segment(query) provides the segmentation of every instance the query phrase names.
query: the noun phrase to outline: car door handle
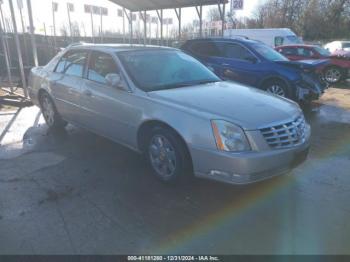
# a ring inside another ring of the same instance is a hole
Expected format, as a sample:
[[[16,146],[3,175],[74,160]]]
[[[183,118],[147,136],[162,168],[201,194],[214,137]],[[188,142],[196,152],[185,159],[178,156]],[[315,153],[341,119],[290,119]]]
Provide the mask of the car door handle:
[[[225,63],[223,63],[222,66],[231,66],[229,64]]]
[[[90,90],[86,90],[82,93],[87,96],[92,97],[92,92]]]

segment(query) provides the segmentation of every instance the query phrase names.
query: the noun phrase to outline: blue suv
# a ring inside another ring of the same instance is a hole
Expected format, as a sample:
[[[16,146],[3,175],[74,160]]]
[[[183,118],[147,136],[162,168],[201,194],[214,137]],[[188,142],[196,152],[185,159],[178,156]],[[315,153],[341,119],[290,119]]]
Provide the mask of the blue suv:
[[[185,52],[195,57],[203,63],[220,77],[225,80],[231,80],[262,89],[268,92],[288,98],[298,102],[304,101],[308,102],[319,97],[327,86],[318,73],[328,62],[327,60],[320,61],[310,60],[309,61],[297,62],[290,61],[285,57],[270,47],[261,42],[242,38],[211,38],[207,39],[197,39],[188,41],[180,48]]]

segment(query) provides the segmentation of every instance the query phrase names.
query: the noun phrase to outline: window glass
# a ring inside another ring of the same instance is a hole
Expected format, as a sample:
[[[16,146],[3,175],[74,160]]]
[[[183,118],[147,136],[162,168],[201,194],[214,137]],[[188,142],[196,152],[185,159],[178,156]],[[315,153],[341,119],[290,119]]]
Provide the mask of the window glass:
[[[323,56],[330,56],[331,54],[328,50],[321,47],[315,46],[314,48],[317,52]]]
[[[303,43],[299,37],[292,35],[288,35],[290,36],[286,36],[286,37],[290,43],[298,44],[302,44]]]
[[[250,46],[255,49],[254,50],[266,59],[270,61],[289,61],[287,58],[272,48],[264,44],[257,43]]]
[[[219,56],[219,51],[215,44],[211,42],[200,42],[198,43],[194,43],[191,48],[191,52],[192,51],[197,54],[205,56]]]
[[[343,43],[342,44],[342,48],[350,48],[350,42],[345,42]]]
[[[146,51],[129,51],[117,53],[122,63],[127,72],[137,86],[147,92],[166,89],[183,88],[194,85],[220,81],[220,79],[212,72],[197,60],[187,54],[177,51],[150,50]]]
[[[279,37],[275,37],[275,46],[279,46],[283,45],[284,41],[284,38],[282,37],[277,36]]]
[[[107,74],[114,73],[118,73],[117,67],[115,62],[111,56],[107,54],[99,52],[93,52],[91,58],[89,65],[88,74],[88,79],[97,82],[104,84],[106,84],[106,80],[105,78]]]
[[[246,48],[240,45],[236,44],[223,44],[222,49],[222,53],[223,57],[228,58],[243,60],[250,61],[255,58]]]
[[[313,56],[313,52],[309,49],[303,48],[298,48],[297,51],[297,55],[305,57],[311,57]]]
[[[297,55],[297,52],[295,48],[282,48],[278,50],[280,51],[280,52],[285,55]]]
[[[85,51],[70,51],[62,57],[56,68],[55,72],[62,73],[68,75],[80,77],[84,76],[83,75],[84,68],[87,58],[87,52]]]

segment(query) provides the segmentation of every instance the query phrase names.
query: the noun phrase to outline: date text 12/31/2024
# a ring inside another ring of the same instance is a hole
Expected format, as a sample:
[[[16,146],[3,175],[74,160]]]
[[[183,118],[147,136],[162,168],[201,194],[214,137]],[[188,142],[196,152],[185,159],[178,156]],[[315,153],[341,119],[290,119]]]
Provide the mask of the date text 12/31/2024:
[[[219,257],[215,256],[205,256],[207,255],[199,256],[173,256],[169,255],[171,256],[129,256],[127,257],[128,261],[218,261],[216,262],[220,261]]]

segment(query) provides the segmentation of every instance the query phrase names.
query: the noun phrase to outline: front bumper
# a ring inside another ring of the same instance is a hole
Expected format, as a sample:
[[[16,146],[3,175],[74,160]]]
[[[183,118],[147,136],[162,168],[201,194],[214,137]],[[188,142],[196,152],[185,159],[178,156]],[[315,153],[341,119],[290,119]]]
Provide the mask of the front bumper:
[[[259,152],[235,153],[213,151],[209,151],[197,148],[191,148],[191,154],[193,159],[195,175],[200,178],[206,178],[232,184],[249,184],[263,180],[286,173],[302,163],[306,160],[309,150],[309,144],[308,140],[304,144],[291,148],[276,150],[271,150]]]
[[[319,98],[329,86],[329,85],[321,76],[317,76],[317,77],[310,78],[306,81],[300,81],[295,84],[297,91],[296,95],[298,100],[303,101],[310,101],[319,99]]]

